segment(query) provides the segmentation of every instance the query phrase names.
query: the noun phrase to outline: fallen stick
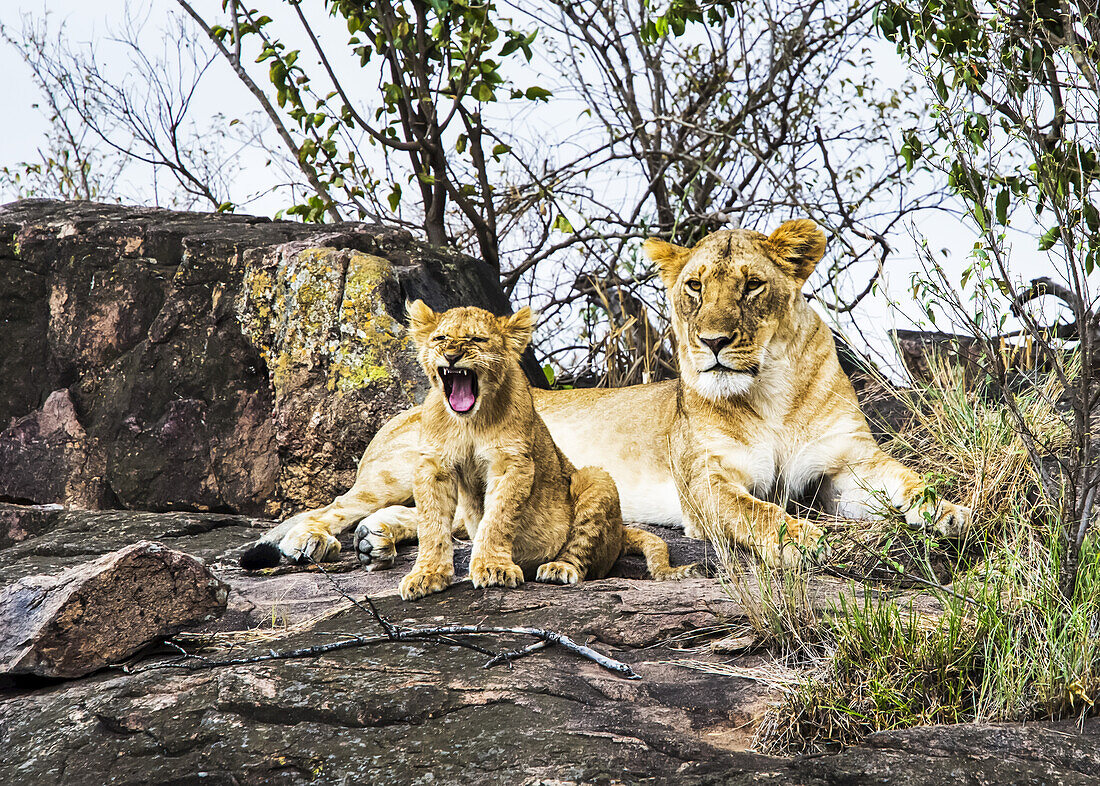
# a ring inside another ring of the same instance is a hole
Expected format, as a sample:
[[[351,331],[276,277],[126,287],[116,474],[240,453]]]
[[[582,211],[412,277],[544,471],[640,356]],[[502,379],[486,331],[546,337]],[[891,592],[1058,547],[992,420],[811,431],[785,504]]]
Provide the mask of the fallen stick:
[[[175,668],[198,669],[242,665],[275,660],[315,657],[336,651],[381,643],[400,641],[423,641],[467,648],[492,656],[483,667],[488,668],[503,663],[510,665],[516,660],[551,646],[559,646],[624,678],[634,680],[642,679],[629,665],[604,655],[558,632],[540,628],[524,627],[495,627],[476,625],[459,625],[426,627],[404,627],[395,624],[381,614],[369,596],[364,596],[365,606],[345,591],[319,563],[310,560],[334,587],[339,594],[375,620],[385,635],[367,637],[359,636],[329,643],[280,652],[273,650],[259,655],[221,660],[215,660],[187,652],[179,659],[138,668],[119,666],[124,672],[134,674],[156,669]],[[520,648],[498,652],[454,637],[459,636],[499,636],[503,635],[534,636],[538,640]]]

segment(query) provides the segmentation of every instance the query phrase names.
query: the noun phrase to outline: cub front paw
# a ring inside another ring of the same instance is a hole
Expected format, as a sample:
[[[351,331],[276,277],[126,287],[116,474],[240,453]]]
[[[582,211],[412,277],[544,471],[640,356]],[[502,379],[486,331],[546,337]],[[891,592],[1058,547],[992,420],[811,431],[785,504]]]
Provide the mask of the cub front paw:
[[[536,575],[536,581],[540,582],[567,585],[578,583],[582,578],[576,566],[565,562],[556,561],[543,564],[538,569]]]
[[[524,582],[524,576],[521,568],[513,563],[489,563],[477,560],[471,562],[470,573],[470,578],[475,588],[482,588],[494,586],[501,586],[513,588]]]
[[[392,566],[396,556],[396,540],[392,534],[390,528],[386,523],[368,518],[359,523],[355,529],[353,541],[358,561],[369,570],[376,570]]]
[[[425,570],[415,569],[402,579],[399,589],[402,598],[407,601],[417,600],[427,595],[439,592],[447,588],[453,582],[453,571],[437,569],[433,570]]]
[[[309,521],[295,527],[283,537],[279,544],[279,549],[285,557],[292,561],[305,563],[336,560],[341,548],[339,541],[323,526]]]

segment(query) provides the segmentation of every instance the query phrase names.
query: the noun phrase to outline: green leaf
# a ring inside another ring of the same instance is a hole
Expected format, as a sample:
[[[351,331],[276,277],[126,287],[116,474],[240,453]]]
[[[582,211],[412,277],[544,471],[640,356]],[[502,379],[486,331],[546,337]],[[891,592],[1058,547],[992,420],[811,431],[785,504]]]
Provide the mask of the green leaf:
[[[545,364],[542,368],[545,377],[549,386],[553,387],[556,377],[555,373],[553,369],[549,364]]]
[[[1046,231],[1039,239],[1039,250],[1046,251],[1050,249],[1058,242],[1060,234],[1060,226],[1054,226]]]
[[[996,201],[996,212],[998,224],[1007,225],[1008,207],[1009,206],[1010,194],[1008,189],[1003,189],[998,195]]]
[[[526,90],[524,95],[528,100],[541,101],[547,101],[552,94],[550,91],[536,86],[532,86]]]
[[[494,157],[498,157],[511,151],[510,146],[502,143],[497,143],[492,149],[492,154]]]
[[[552,226],[552,228],[566,234],[570,234],[574,233],[574,229],[569,221],[564,214],[560,213],[556,216]]]
[[[392,211],[396,212],[401,200],[401,189],[400,185],[395,183],[391,192],[388,197],[388,202]]]
[[[473,88],[471,92],[472,96],[478,101],[483,103],[492,101],[494,98],[494,93],[492,87],[484,81],[479,81]]]

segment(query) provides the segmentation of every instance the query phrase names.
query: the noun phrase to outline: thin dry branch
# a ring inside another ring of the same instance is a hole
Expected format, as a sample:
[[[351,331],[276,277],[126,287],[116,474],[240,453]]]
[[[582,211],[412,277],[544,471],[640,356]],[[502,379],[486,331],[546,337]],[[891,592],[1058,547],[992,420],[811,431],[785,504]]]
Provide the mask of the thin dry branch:
[[[137,668],[124,665],[118,666],[124,673],[135,674],[158,669],[181,668],[192,670],[251,664],[269,661],[316,657],[337,651],[383,643],[422,641],[430,643],[467,648],[491,656],[483,668],[488,668],[501,663],[508,664],[553,645],[559,646],[624,678],[634,680],[642,679],[629,665],[600,653],[558,632],[542,628],[459,625],[420,627],[406,627],[395,624],[382,615],[368,594],[363,597],[366,606],[342,589],[321,564],[309,559],[341,596],[374,619],[385,633],[380,636],[354,636],[338,641],[279,652],[274,650],[262,654],[217,660],[194,653],[185,652],[178,659]],[[534,643],[508,650],[492,650],[456,636],[528,636],[536,638]],[[182,651],[178,644],[168,643]]]

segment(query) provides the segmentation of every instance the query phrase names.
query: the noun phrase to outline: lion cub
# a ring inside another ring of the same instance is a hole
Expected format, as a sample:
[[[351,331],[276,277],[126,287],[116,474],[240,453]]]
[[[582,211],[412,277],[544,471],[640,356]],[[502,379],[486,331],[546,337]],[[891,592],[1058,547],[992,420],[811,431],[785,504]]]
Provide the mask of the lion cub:
[[[473,542],[470,575],[474,587],[515,586],[524,581],[524,572],[535,572],[536,581],[568,584],[605,576],[623,551],[643,554],[655,580],[678,579],[694,573],[694,565],[670,568],[667,545],[656,535],[623,525],[616,486],[607,471],[592,466],[576,470],[554,442],[534,407],[530,388],[518,362],[533,331],[534,314],[525,307],[512,316],[499,318],[480,308],[464,307],[437,313],[419,300],[409,305],[410,331],[433,389],[422,407],[419,461],[413,478],[419,545],[415,566],[399,585],[402,597],[410,601],[447,588],[454,578],[452,531],[464,527]]]

